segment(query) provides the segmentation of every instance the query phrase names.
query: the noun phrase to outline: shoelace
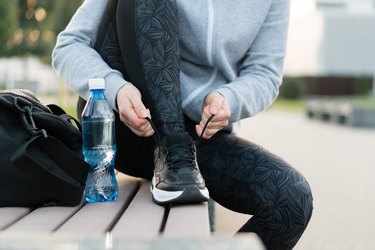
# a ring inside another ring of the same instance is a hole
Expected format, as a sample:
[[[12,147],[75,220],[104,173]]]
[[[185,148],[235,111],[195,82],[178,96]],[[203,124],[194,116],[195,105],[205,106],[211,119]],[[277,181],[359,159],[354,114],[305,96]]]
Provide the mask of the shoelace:
[[[178,168],[183,166],[186,164],[187,166],[191,166],[191,161],[194,160],[194,153],[195,153],[191,145],[185,144],[175,144],[169,148],[167,144],[167,150],[168,154],[167,156],[171,165],[171,169],[174,170],[178,169]],[[146,117],[146,118],[154,130],[156,135],[155,142],[159,145],[159,149],[163,148],[162,147],[162,143],[160,135],[157,130],[154,123],[153,122],[150,117]],[[211,115],[206,122],[199,137],[198,138],[195,143],[196,147],[198,147],[203,139],[203,135],[210,121],[213,119],[214,115]]]
[[[194,160],[194,152],[195,154],[193,147],[190,146],[192,145],[184,144],[175,144],[173,145],[167,145],[167,152],[168,152],[166,156],[170,165],[170,169],[175,170],[179,169],[182,167],[186,166],[191,167]]]
[[[213,119],[214,115],[211,115],[207,120],[204,126],[200,135],[196,141],[196,146],[197,148],[200,144],[203,138],[203,135],[207,127],[207,126],[212,119]]]

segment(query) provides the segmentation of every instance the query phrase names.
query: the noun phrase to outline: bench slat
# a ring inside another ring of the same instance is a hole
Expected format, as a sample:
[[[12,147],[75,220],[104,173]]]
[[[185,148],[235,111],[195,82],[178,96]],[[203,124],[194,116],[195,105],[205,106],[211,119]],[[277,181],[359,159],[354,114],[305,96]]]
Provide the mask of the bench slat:
[[[193,237],[209,237],[210,235],[209,219],[208,208],[208,204],[206,201],[205,203],[179,206],[172,206],[170,210],[163,234],[164,236]]]
[[[16,207],[2,207],[4,208],[0,208],[0,231],[9,226],[13,223],[15,222],[29,213],[30,213],[31,209],[30,208]]]
[[[28,215],[24,217],[8,228],[7,228],[5,232],[8,233],[23,231],[29,231],[41,233],[50,233],[65,221],[79,210],[82,205],[72,207],[42,207],[37,209],[33,211]]]
[[[64,234],[73,234],[81,236],[88,235],[95,233],[104,233],[112,224],[116,218],[122,211],[124,207],[137,190],[138,182],[136,181],[124,182],[119,188],[119,197],[117,201],[105,203],[88,203],[84,206],[71,218],[55,232],[55,235]]]
[[[142,182],[142,186],[126,211],[120,219],[114,228],[112,232],[114,237],[123,237],[140,236],[150,238],[158,235],[161,225],[165,211],[165,207],[157,205],[152,201],[150,190],[150,182]]]

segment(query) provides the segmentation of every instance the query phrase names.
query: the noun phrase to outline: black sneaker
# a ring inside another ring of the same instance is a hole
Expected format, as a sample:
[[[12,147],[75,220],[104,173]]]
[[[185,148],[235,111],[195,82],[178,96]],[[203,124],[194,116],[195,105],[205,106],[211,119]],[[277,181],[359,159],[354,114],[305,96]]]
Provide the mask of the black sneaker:
[[[154,202],[158,204],[194,203],[198,203],[207,201],[209,197],[209,193],[207,189],[203,178],[198,167],[196,155],[196,148],[195,143],[189,134],[185,132],[181,133],[169,134],[165,136],[160,144],[156,148],[154,152],[154,165],[155,163],[154,176],[152,182],[152,193]]]

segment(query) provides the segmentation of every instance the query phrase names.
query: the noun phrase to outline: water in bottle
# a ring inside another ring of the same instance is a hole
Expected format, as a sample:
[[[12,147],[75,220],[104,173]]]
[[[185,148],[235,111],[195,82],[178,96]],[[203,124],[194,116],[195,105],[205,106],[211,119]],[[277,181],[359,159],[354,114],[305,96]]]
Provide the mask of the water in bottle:
[[[83,152],[85,161],[90,165],[90,169],[86,183],[85,192],[87,202],[100,202],[116,200],[118,196],[118,184],[114,172],[114,163],[116,150],[115,137],[114,114],[105,98],[104,93],[105,84],[104,79],[90,79],[89,86],[91,94],[83,111],[82,116],[83,146]]]

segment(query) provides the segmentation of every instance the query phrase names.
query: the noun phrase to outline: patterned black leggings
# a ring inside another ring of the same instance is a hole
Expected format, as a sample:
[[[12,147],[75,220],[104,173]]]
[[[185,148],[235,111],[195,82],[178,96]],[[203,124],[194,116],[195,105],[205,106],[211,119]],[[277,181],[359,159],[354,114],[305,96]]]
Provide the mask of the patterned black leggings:
[[[215,201],[233,211],[254,215],[239,231],[241,232],[255,232],[260,236],[268,249],[292,249],[300,238],[310,219],[312,212],[312,195],[309,185],[302,175],[283,160],[257,145],[225,132],[220,132],[208,140],[203,140],[198,149],[198,162],[211,196]],[[108,2],[107,11],[103,19],[99,34],[97,49],[105,60],[110,66],[119,70],[141,91],[146,107],[151,108],[153,119],[157,119],[157,127],[166,133],[170,130],[185,129],[195,138],[194,122],[183,117],[179,91],[178,68],[178,49],[176,9],[174,0],[138,0],[130,1],[114,0]],[[127,127],[120,122],[117,115],[117,144],[116,169],[131,175],[150,179],[153,174],[153,142],[151,138],[143,138],[135,136]],[[140,21],[144,25],[151,25],[156,22],[167,24],[159,26],[163,29],[164,38],[153,42],[158,35],[144,29],[136,31],[133,27],[140,29]],[[175,44],[169,50],[170,54],[164,54],[160,59],[160,54],[150,52],[160,45],[167,47],[167,43]],[[172,63],[168,68],[161,69],[168,74],[160,74],[160,69],[152,65],[160,61]],[[157,98],[166,94],[168,98]],[[129,21],[129,15],[134,17]],[[173,94],[164,91],[172,91]]]

